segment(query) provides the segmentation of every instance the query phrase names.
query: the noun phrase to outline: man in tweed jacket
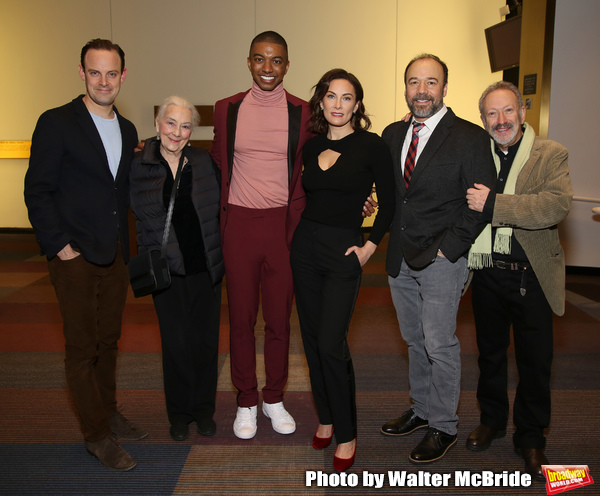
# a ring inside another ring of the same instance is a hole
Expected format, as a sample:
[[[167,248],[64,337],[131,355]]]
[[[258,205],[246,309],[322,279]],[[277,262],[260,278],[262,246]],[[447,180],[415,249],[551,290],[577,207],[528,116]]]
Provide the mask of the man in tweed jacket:
[[[513,418],[516,428],[513,438],[516,453],[524,458],[526,471],[534,478],[544,480],[541,466],[548,464],[544,451],[546,439],[543,432],[550,422],[550,375],[553,352],[552,312],[563,315],[565,303],[565,263],[556,225],[569,213],[573,192],[569,173],[567,149],[556,142],[537,137],[532,128],[525,123],[525,109],[520,92],[513,84],[501,81],[492,85],[485,90],[479,102],[482,121],[493,140],[492,144],[498,177],[494,193],[481,184],[469,189],[467,196],[469,208],[482,212],[489,225],[475,242],[473,252],[490,254],[487,258],[469,259],[474,271],[472,289],[478,348],[480,374],[477,395],[481,410],[481,424],[467,438],[467,448],[476,451],[486,450],[493,440],[505,436],[508,419],[509,403],[507,392],[507,349],[510,343],[510,328],[512,324],[519,381],[515,397]]]

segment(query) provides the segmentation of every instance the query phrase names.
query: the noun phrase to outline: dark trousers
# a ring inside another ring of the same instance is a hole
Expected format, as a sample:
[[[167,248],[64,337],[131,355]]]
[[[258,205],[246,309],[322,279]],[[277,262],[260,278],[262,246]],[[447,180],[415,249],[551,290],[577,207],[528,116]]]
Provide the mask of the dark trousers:
[[[551,409],[550,380],[553,346],[552,312],[533,270],[527,268],[524,280],[522,270],[513,271],[494,267],[475,271],[472,284],[472,300],[476,326],[480,373],[477,396],[481,409],[481,423],[495,429],[505,429],[508,421],[509,405],[507,390],[507,352],[510,342],[510,328],[512,323],[516,361],[519,377],[514,404],[513,417],[516,428],[513,440],[516,447],[543,449],[545,445],[544,429],[549,425]],[[520,293],[523,280],[526,295]]]
[[[215,410],[218,370],[218,348],[221,302],[221,284],[213,286],[207,271],[199,274],[184,276],[172,276],[171,287],[152,296],[159,321],[161,335],[164,385],[168,417],[171,424],[185,424],[205,418],[212,418]]]
[[[127,269],[123,260],[120,246],[117,246],[115,260],[112,264],[100,266],[86,261],[82,254],[71,260],[61,261],[57,256],[48,263],[51,281],[54,287],[63,319],[63,329],[65,340],[65,364],[66,380],[74,401],[85,440],[94,443],[111,433],[107,420],[116,410],[116,382],[115,378],[118,340],[121,335],[122,315],[126,299],[129,280]]]
[[[360,284],[362,270],[356,254],[344,255],[348,248],[355,245],[362,246],[362,236],[360,230],[354,230],[334,228],[302,219],[294,235],[291,252],[291,261],[294,278],[294,287],[303,343],[310,373],[312,391],[321,424],[326,425],[333,424],[337,442],[343,443],[355,440],[357,431],[354,369],[347,341],[349,326]]]
[[[242,407],[250,407],[258,404],[258,396],[256,370],[256,351],[254,330],[262,294],[262,310],[265,323],[264,358],[266,377],[266,383],[262,390],[264,401],[271,404],[281,402],[288,375],[290,320],[293,297],[293,287],[288,248],[285,236],[285,226],[287,207],[268,209],[251,209],[228,204],[228,219],[223,236],[223,253],[226,270],[230,325],[231,373],[233,385],[239,390],[238,405]]]

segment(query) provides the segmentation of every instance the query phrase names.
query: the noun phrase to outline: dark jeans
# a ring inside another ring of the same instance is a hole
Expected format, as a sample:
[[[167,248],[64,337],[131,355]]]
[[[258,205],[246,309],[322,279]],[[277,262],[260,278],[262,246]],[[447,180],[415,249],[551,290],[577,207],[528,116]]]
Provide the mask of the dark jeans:
[[[294,235],[291,252],[291,259],[297,307],[305,352],[310,373],[312,391],[321,425],[334,425],[337,443],[349,442],[356,438],[357,431],[354,370],[347,341],[349,326],[360,285],[362,270],[356,254],[344,255],[348,248],[355,245],[362,246],[362,237],[360,229],[354,230],[335,228],[302,219]]]
[[[515,354],[519,377],[514,404],[513,417],[516,428],[513,440],[516,447],[541,449],[545,447],[544,429],[549,425],[551,409],[550,380],[553,346],[552,312],[535,275],[531,269],[527,270],[525,281],[526,295],[520,295],[522,272],[495,268],[475,270],[472,285],[472,300],[476,326],[480,373],[477,396],[481,409],[481,423],[495,429],[505,429],[508,421],[509,405],[507,390],[507,352],[510,342],[510,328],[513,327]]]
[[[82,431],[86,441],[95,442],[111,433],[106,419],[116,411],[116,384],[115,377],[117,353],[117,342],[121,335],[121,323],[129,281],[120,246],[116,249],[116,258],[112,264],[100,266],[87,261],[81,256],[62,262],[57,256],[48,263],[50,277],[56,293],[63,319],[63,329],[65,340],[65,365],[66,379],[80,419]]]
[[[218,349],[221,303],[221,284],[213,286],[207,271],[199,274],[184,276],[172,276],[172,285],[165,290],[154,295],[153,299],[159,322],[161,335],[164,385],[168,416],[171,424],[188,423],[206,418],[212,418],[214,413],[218,371]]]

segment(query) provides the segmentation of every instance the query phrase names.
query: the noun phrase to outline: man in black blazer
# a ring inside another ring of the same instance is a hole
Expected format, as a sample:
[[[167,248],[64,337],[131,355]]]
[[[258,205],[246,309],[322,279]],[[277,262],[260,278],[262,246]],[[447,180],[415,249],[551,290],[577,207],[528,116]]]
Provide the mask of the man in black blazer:
[[[77,410],[87,450],[109,468],[122,471],[131,469],[137,465],[127,452],[120,447],[114,436],[131,441],[146,437],[147,432],[131,423],[117,411],[115,377],[118,339],[121,333],[121,320],[127,294],[128,276],[126,264],[129,254],[128,232],[129,180],[130,165],[138,138],[134,125],[119,114],[113,104],[125,79],[124,54],[120,47],[108,40],[94,39],[82,48],[79,73],[86,86],[86,94],[61,107],[49,110],[40,117],[33,135],[29,168],[25,178],[25,198],[30,220],[43,253],[48,257],[50,275],[61,310],[65,340],[65,367],[67,382]]]
[[[402,335],[408,346],[410,392],[413,406],[401,416],[384,424],[381,430],[383,434],[394,436],[406,435],[420,428],[428,428],[425,436],[408,458],[414,463],[426,463],[440,459],[456,441],[458,418],[456,414],[460,392],[460,343],[455,335],[458,304],[468,273],[466,255],[472,243],[484,226],[481,214],[469,209],[465,200],[466,191],[476,183],[493,185],[495,173],[487,133],[481,128],[456,116],[442,101],[447,92],[448,68],[436,55],[424,54],[412,59],[405,71],[405,97],[412,114],[411,122],[396,122],[386,128],[381,136],[389,144],[394,160],[397,197],[395,215],[390,234],[386,266],[392,295]]]

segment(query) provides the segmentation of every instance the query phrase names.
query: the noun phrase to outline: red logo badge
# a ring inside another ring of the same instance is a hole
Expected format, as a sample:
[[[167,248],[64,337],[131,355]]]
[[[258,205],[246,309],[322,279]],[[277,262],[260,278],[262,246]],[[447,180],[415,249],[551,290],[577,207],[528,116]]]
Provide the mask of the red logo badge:
[[[560,465],[543,465],[542,467],[544,476],[546,477],[546,486],[547,494],[551,495],[570,490],[587,485],[593,484],[593,481],[589,473],[589,469],[587,465],[570,465],[566,466]]]

